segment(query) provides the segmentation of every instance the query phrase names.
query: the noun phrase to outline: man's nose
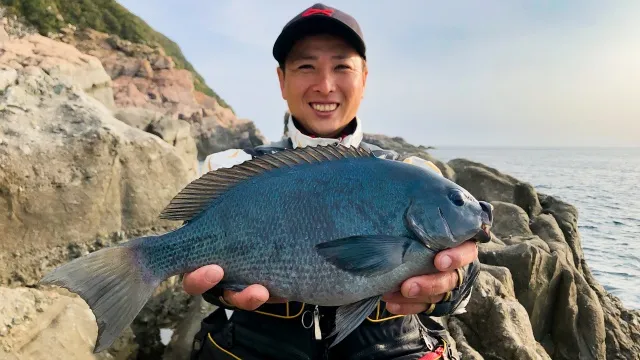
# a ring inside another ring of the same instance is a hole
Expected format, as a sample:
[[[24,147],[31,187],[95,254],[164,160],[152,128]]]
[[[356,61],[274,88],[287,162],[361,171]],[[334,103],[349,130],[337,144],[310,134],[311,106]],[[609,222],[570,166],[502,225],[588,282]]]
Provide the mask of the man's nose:
[[[314,86],[314,90],[323,94],[328,94],[335,90],[335,83],[333,75],[330,71],[324,70],[319,72]]]

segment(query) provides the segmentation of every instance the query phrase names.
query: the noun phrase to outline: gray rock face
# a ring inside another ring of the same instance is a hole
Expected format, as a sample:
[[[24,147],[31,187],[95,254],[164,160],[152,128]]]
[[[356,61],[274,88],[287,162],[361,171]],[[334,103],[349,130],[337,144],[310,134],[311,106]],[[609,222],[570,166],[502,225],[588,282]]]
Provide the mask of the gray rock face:
[[[536,340],[534,336],[526,309],[518,302],[513,291],[513,283],[508,269],[498,267],[494,268],[484,266],[480,274],[469,304],[467,313],[457,316],[454,324],[458,324],[469,343],[475,350],[485,358],[506,359],[550,359],[550,357]],[[498,277],[492,276],[496,273]]]
[[[202,110],[205,116],[195,115],[188,120],[191,125],[191,133],[197,144],[199,160],[204,160],[206,156],[212,153],[226,150],[232,148],[250,148],[261,145],[267,142],[266,139],[252,121],[236,118],[230,109],[221,106],[216,103],[211,104],[212,108]]]
[[[49,74],[39,66],[19,66],[11,59],[0,57],[0,67],[0,78],[6,86],[0,98],[0,227],[3,231],[3,240],[0,244],[0,257],[12,260],[0,262],[0,284],[11,282],[33,284],[51,264],[42,261],[51,249],[75,242],[93,241],[97,235],[160,226],[170,227],[176,224],[158,220],[158,214],[170,200],[193,176],[189,171],[189,166],[172,145],[155,136],[127,125],[115,118],[106,106],[82,90],[83,85],[75,82],[75,77],[65,73]],[[17,259],[21,259],[17,266],[11,264]]]
[[[122,335],[111,349],[98,354],[92,352],[97,332],[95,320],[87,304],[78,297],[62,291],[42,291],[24,288],[12,289],[0,287],[0,354],[0,358],[10,360],[33,360],[48,359],[61,360],[71,359],[82,360],[133,359],[137,351],[132,332],[128,330]]]
[[[0,42],[0,64],[18,70],[27,67],[38,67],[48,75],[65,80],[77,86],[86,93],[97,99],[110,109],[114,109],[115,105],[111,83],[111,79],[104,70],[100,61],[96,58],[82,53],[72,46],[38,35],[30,35],[20,38],[14,38],[8,41]]]

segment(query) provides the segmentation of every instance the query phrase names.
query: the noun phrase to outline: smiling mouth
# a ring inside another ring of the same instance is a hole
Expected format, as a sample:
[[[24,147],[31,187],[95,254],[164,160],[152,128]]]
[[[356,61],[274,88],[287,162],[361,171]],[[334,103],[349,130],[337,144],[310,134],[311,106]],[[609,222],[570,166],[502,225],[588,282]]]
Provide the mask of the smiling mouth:
[[[339,105],[338,103],[309,103],[310,106],[315,110],[319,112],[331,112],[337,109]]]

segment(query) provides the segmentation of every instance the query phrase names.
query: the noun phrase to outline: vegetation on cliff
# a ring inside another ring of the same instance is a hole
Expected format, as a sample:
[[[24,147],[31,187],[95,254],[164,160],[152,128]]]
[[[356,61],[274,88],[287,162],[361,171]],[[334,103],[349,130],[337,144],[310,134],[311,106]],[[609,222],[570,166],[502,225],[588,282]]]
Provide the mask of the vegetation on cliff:
[[[46,36],[50,33],[56,33],[68,24],[72,24],[79,28],[90,28],[103,32],[116,35],[123,39],[133,42],[151,45],[155,42],[162,47],[167,55],[171,56],[177,68],[183,68],[193,73],[195,89],[215,98],[224,107],[231,108],[227,103],[208,87],[202,77],[185,58],[177,44],[162,34],[151,28],[146,22],[130,12],[114,0],[0,0],[0,4],[4,5],[10,13],[22,18],[27,22],[37,28],[40,34]]]

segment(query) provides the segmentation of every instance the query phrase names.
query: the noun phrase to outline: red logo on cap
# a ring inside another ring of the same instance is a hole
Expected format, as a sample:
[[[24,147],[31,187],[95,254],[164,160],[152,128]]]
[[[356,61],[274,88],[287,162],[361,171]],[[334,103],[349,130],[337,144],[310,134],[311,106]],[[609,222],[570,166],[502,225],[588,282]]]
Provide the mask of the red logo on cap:
[[[307,9],[302,15],[302,17],[304,17],[312,15],[323,15],[330,16],[333,14],[334,10],[330,9]]]

